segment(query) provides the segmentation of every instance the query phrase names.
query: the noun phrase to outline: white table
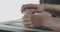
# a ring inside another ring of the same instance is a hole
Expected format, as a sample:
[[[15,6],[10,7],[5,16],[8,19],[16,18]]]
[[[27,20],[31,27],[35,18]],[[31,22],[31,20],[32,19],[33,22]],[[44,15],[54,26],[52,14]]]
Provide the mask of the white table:
[[[9,31],[20,32],[31,31],[42,32],[52,32],[54,31],[50,31],[40,30],[36,29],[26,28],[24,26],[21,22],[23,21],[19,19],[15,20],[3,22],[0,22],[0,29]]]

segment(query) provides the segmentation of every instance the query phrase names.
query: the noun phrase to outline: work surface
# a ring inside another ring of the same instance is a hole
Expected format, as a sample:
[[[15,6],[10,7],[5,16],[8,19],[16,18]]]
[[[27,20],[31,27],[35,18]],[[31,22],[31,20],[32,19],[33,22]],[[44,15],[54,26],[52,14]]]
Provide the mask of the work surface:
[[[18,19],[16,20],[8,21],[4,22],[0,22],[0,30],[4,30],[14,32],[54,32],[52,31],[48,31],[37,29],[27,28],[26,29],[22,23],[22,20]]]

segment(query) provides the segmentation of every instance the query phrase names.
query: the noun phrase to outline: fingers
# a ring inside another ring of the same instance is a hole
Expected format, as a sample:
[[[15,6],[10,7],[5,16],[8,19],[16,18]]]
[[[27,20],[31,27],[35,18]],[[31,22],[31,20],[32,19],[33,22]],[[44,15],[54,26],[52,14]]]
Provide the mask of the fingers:
[[[29,14],[41,13],[43,10],[38,8],[39,9],[31,9],[31,10]]]
[[[33,13],[38,12],[39,13],[45,10],[46,9],[42,6],[37,4],[24,4],[21,9],[21,13],[22,12],[26,9],[34,9],[36,10],[32,10],[31,14],[33,11]]]
[[[28,19],[25,19],[23,22],[24,26],[27,27],[33,27],[33,26],[32,22]]]
[[[23,19],[23,23],[25,27],[31,27],[31,28],[35,27],[39,27],[42,25],[41,22],[42,24],[41,20],[42,22],[42,17],[38,15],[31,14],[29,19],[28,15],[27,17],[26,15]]]
[[[36,4],[26,4],[22,6],[21,10],[22,12],[26,9],[33,9],[34,7],[34,9],[38,8],[38,5]]]
[[[33,25],[28,16],[26,14],[23,18],[23,22],[21,23],[23,23],[25,27],[33,27]]]
[[[23,21],[23,23],[25,27],[29,27],[33,28],[34,26],[31,21]]]

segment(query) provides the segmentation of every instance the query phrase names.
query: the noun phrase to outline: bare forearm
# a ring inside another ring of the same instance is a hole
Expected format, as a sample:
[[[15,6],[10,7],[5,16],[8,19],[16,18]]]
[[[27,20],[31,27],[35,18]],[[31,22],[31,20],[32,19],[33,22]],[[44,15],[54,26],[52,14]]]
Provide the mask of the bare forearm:
[[[48,17],[45,16],[44,19],[44,24],[43,22],[44,25],[43,26],[49,27],[48,28],[53,30],[56,31],[60,31],[60,18],[56,18]]]
[[[46,10],[45,11],[50,13],[53,14],[60,16],[60,5],[50,4],[42,4],[45,6]]]

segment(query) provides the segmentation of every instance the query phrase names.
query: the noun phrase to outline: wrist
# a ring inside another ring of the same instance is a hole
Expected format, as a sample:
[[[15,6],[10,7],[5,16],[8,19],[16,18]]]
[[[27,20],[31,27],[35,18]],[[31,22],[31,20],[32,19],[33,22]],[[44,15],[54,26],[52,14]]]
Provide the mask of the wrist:
[[[40,4],[46,9],[47,9],[47,5],[49,4]]]
[[[48,8],[49,10],[48,5],[49,4],[40,4],[40,7],[41,5],[44,9],[45,12]]]
[[[44,16],[43,19],[43,24],[41,25],[48,27],[49,27],[56,21],[53,20],[54,18],[46,16]]]
[[[55,31],[60,29],[58,23],[60,22],[58,21],[54,18],[49,17],[45,17],[43,23],[44,28],[45,27],[49,27],[47,28],[51,29]]]

